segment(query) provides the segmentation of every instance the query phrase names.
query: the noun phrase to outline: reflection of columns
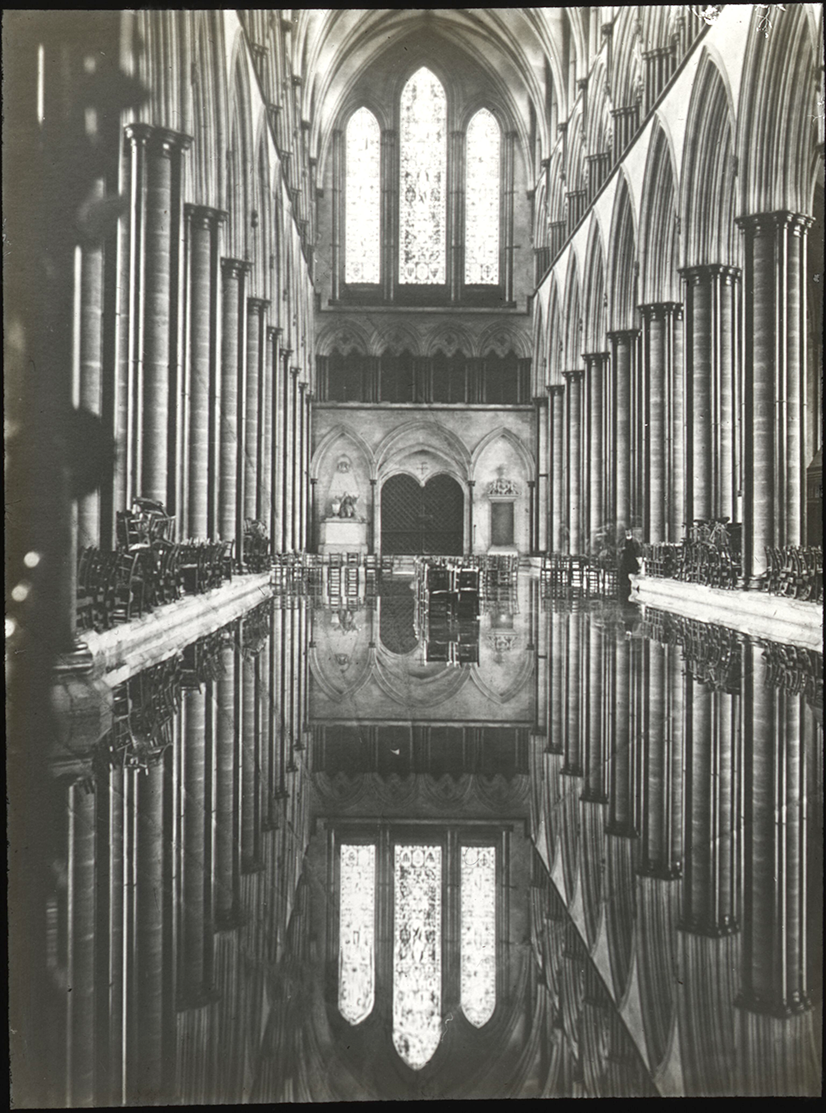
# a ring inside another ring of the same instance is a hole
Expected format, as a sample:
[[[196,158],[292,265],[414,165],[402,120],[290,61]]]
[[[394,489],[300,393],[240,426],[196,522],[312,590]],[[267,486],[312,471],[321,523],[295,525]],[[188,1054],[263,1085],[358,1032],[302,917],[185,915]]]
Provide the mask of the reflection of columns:
[[[242,873],[252,873],[263,867],[256,854],[258,833],[257,829],[258,809],[256,800],[257,786],[257,766],[256,755],[260,738],[260,723],[258,703],[258,657],[245,657],[242,661],[241,791],[241,825],[240,865]]]
[[[220,657],[223,670],[215,685],[216,700],[215,717],[216,757],[215,818],[215,857],[214,922],[216,930],[227,930],[239,926],[241,919],[236,889],[236,864],[237,824],[236,791],[238,772],[236,703],[236,655],[234,645],[222,648]]]
[[[706,685],[687,675],[686,680],[685,731],[685,859],[681,892],[681,926],[685,931],[716,937],[738,931],[735,907],[734,868],[736,849],[735,817],[737,813],[731,725],[731,697],[723,693],[715,693]]]
[[[181,858],[183,905],[182,909],[180,999],[182,1005],[190,1007],[203,1003],[205,987],[204,953],[205,887],[205,844],[207,825],[205,786],[206,722],[206,695],[198,690],[188,690],[184,697],[183,795],[183,850]]]
[[[132,186],[129,361],[134,376],[132,398],[137,409],[133,426],[132,485],[130,496],[141,495],[169,504],[174,495],[175,430],[170,427],[170,394],[177,390],[178,287],[181,153],[191,145],[191,137],[143,124],[130,124],[125,131],[130,144]]]
[[[550,432],[551,488],[551,548],[553,552],[561,552],[563,547],[562,536],[562,528],[565,521],[563,456],[564,446],[564,398],[565,388],[562,384],[549,387],[551,414]]]
[[[95,820],[95,795],[77,781],[69,789],[69,846],[67,887],[68,891],[67,990],[69,1049],[70,1093],[72,1106],[93,1105],[96,1092],[95,1063],[95,864],[96,857]]]
[[[589,538],[592,543],[599,532],[606,524],[606,518],[603,493],[604,469],[603,408],[603,384],[605,369],[609,357],[607,352],[584,353],[588,383],[589,403],[589,412],[587,416],[589,435],[588,467],[590,478],[589,505],[590,517],[588,525]]]
[[[802,487],[804,471],[801,402],[806,376],[806,232],[812,220],[787,211],[741,218],[738,222],[745,232],[745,366],[750,372],[749,390],[744,390],[744,451],[743,455],[745,572],[753,581],[766,571],[766,546],[800,545],[804,532]]]
[[[536,482],[528,479],[529,501],[528,513],[529,527],[528,551],[532,554],[536,552],[536,540],[537,532],[536,513],[537,509],[536,488]]]
[[[588,729],[585,739],[585,759],[584,764],[585,780],[581,799],[588,802],[607,803],[606,780],[606,755],[603,711],[604,687],[604,636],[598,624],[592,619],[589,623],[588,699]]]
[[[548,752],[562,755],[564,746],[565,680],[565,668],[567,657],[567,624],[564,616],[555,608],[551,614],[550,631],[550,643],[548,661],[550,673],[550,726],[547,745]]]
[[[667,539],[673,478],[670,473],[672,420],[670,390],[674,376],[674,329],[681,312],[679,303],[666,302],[639,306],[643,320],[642,343],[642,377],[646,384],[646,403],[643,424],[643,453],[638,465],[643,479],[643,537],[649,542],[658,543]]]
[[[612,344],[613,399],[614,403],[612,439],[614,447],[613,503],[616,523],[619,528],[630,528],[632,523],[631,486],[632,482],[631,463],[631,389],[635,342],[638,334],[636,330],[621,330],[608,334]]]
[[[667,880],[679,876],[679,868],[674,854],[673,823],[673,738],[666,717],[667,696],[666,647],[652,639],[643,644],[643,656],[647,658],[646,681],[643,691],[646,719],[643,740],[642,766],[641,847],[639,873]]]
[[[472,554],[475,548],[474,525],[474,493],[475,481],[467,480],[468,492],[468,539],[466,549],[466,554]]]
[[[241,485],[240,466],[243,460],[241,437],[241,415],[239,409],[239,386],[243,383],[244,365],[243,324],[244,278],[250,265],[236,259],[222,259],[222,333],[218,528],[222,540],[236,540],[236,546],[240,545],[238,534],[238,502]],[[236,547],[236,559],[241,556]]]
[[[806,813],[809,794],[800,717],[800,696],[772,687],[761,647],[749,642],[744,647],[744,780],[744,837],[743,938],[740,1006],[782,1018],[810,1007],[808,979],[810,960],[807,950],[808,909],[806,903],[812,880],[807,876]]]
[[[573,554],[582,552],[581,517],[581,469],[582,465],[581,438],[581,394],[582,370],[563,372],[567,385],[567,458],[566,462],[567,480],[568,524],[569,535],[568,542],[568,551]]]
[[[565,758],[562,773],[579,777],[583,775],[581,727],[583,718],[582,712],[581,653],[581,616],[579,611],[574,611],[567,616],[568,642],[566,657],[567,674],[565,686],[566,708],[565,747]]]
[[[615,644],[615,683],[613,707],[614,725],[613,745],[609,759],[609,819],[605,829],[607,834],[633,837],[637,836],[636,813],[636,784],[635,749],[632,728],[631,685],[631,657],[635,644],[624,637]]]
[[[734,441],[736,382],[734,338],[735,319],[735,284],[738,272],[735,268],[714,265],[688,268],[682,271],[686,286],[686,391],[688,434],[686,465],[687,493],[686,514],[688,521],[722,516],[733,517],[736,509]]]
[[[547,397],[537,397],[535,401],[537,420],[537,470],[536,509],[537,527],[535,539],[536,548],[539,553],[547,552],[550,544],[550,510],[549,473],[551,464],[550,455],[549,403]]]
[[[265,311],[270,302],[250,296],[247,300],[247,346],[244,433],[243,439],[244,449],[243,467],[244,481],[244,519],[257,519],[260,515],[261,426],[264,412],[262,393],[265,372]]]
[[[282,548],[283,516],[283,407],[284,401],[283,378],[283,362],[281,358],[279,339],[282,329],[274,326],[268,333],[272,348],[272,426],[271,449],[272,460],[271,467],[271,524],[272,552],[280,552]]]
[[[290,516],[288,525],[289,531],[289,540],[288,551],[296,551],[298,546],[298,519],[300,511],[299,501],[297,496],[298,487],[299,457],[300,453],[298,411],[298,380],[301,369],[297,366],[290,366],[290,407],[289,412],[290,434],[289,479],[289,500]]]
[[[163,956],[164,861],[164,768],[162,760],[157,760],[139,777],[137,794],[136,933],[137,953],[134,985],[136,997],[137,1057],[135,1082],[144,1098],[160,1098],[164,1058],[163,1021],[165,991],[173,989],[165,982]]]
[[[189,334],[189,423],[187,477],[187,536],[203,538],[211,535],[213,523],[210,513],[210,488],[214,483],[217,462],[212,434],[215,417],[217,354],[218,226],[227,215],[217,210],[188,204],[185,209],[188,222],[189,238],[189,289],[190,311]]]

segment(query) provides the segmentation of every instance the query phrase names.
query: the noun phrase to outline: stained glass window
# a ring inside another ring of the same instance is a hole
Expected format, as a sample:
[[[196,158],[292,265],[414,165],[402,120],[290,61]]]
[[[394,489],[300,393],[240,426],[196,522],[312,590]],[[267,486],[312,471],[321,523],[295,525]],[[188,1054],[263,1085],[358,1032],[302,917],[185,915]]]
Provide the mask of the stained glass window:
[[[421,1070],[432,1057],[439,1044],[441,1031],[441,970],[442,920],[441,899],[442,865],[441,847],[398,844],[395,848],[394,870],[393,1034],[394,1045],[401,1058],[414,1070]]]
[[[352,115],[346,129],[345,235],[346,245],[345,282],[350,283],[380,283],[380,130],[376,117],[364,106]]]
[[[485,108],[474,114],[467,131],[466,142],[466,217],[465,240],[465,283],[470,284],[498,284],[499,277],[500,144],[500,128],[494,116]]]
[[[493,1016],[496,1000],[496,915],[495,847],[464,846],[461,852],[461,1007],[468,1020],[477,1027],[483,1026]]]
[[[342,845],[340,860],[339,992],[339,1011],[350,1024],[356,1025],[371,1014],[375,998],[375,964],[374,959],[375,937],[375,845]]]
[[[446,224],[446,136],[447,118],[445,93],[438,79],[426,68],[421,68],[408,81],[402,93],[400,108],[400,189],[399,215],[400,241],[399,284],[445,284]]]

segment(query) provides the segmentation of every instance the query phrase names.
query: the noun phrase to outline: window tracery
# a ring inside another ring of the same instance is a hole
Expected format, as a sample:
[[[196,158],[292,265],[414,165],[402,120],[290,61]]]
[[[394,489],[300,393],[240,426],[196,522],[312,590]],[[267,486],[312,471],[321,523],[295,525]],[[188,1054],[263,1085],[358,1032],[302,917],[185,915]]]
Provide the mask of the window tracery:
[[[343,1017],[354,1026],[367,1018],[372,1011],[375,999],[375,845],[342,845],[340,863],[339,993],[339,1009]]]
[[[345,265],[345,282],[350,283],[380,283],[380,130],[376,118],[365,106],[353,113],[346,130],[345,234],[346,240]]]
[[[461,1007],[467,1018],[475,1027],[482,1027],[492,1017],[496,1002],[496,900],[495,847],[463,846],[461,854]]]

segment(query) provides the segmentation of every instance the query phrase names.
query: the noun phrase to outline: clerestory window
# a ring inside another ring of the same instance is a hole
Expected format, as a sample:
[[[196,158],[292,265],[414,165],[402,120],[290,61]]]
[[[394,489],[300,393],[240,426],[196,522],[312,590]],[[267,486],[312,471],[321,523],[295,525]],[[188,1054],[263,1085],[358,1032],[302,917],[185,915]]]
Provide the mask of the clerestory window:
[[[504,181],[507,166],[512,177],[512,158],[505,157],[505,136],[493,110],[481,106],[460,129],[453,123],[463,106],[451,103],[440,79],[424,65],[406,81],[384,123],[363,103],[350,115],[336,142],[344,145],[335,165],[333,299],[361,303],[504,305],[510,285],[506,266],[512,234],[512,218],[503,221],[503,196],[513,183]]]

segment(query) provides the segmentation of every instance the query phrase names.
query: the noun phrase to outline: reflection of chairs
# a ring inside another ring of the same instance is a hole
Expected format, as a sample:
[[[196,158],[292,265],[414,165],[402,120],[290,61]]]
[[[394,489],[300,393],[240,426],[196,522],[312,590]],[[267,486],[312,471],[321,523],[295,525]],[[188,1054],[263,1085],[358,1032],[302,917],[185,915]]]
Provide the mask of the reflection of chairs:
[[[115,558],[115,569],[116,569],[113,604],[111,613],[113,620],[127,622],[143,613],[144,605],[145,583],[139,571],[140,552],[119,552]]]

